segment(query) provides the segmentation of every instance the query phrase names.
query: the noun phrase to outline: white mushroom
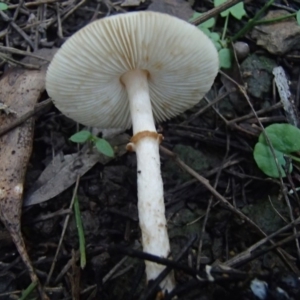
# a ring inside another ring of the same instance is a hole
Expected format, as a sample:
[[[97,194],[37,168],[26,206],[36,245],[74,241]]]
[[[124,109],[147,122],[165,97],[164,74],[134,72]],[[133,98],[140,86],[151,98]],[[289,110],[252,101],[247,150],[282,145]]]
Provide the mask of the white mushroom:
[[[144,251],[165,258],[170,255],[170,246],[168,237],[163,194],[163,185],[160,168],[159,146],[162,136],[156,132],[155,121],[163,121],[179,114],[195,105],[211,87],[218,70],[219,63],[217,51],[209,38],[193,25],[169,15],[149,11],[128,13],[109,17],[93,22],[79,31],[64,43],[49,66],[46,79],[46,88],[58,109],[67,116],[84,125],[102,128],[126,128],[133,127],[133,136],[127,148],[136,152],[138,173],[138,211]],[[165,266],[146,261],[146,270],[147,280],[155,279]],[[170,273],[161,284],[161,289],[171,291],[174,287],[174,277]]]

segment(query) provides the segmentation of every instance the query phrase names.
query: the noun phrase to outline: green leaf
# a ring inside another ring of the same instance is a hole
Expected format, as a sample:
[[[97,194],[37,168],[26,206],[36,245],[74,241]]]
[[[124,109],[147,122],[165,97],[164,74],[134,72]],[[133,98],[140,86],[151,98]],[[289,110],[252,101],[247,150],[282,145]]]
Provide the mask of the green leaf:
[[[300,24],[300,10],[298,10],[296,16],[297,22],[299,26]]]
[[[280,177],[276,163],[271,151],[270,147],[262,143],[258,142],[255,147],[254,150],[254,158],[258,166],[264,173],[270,177],[276,178]],[[274,152],[276,157],[278,161],[279,167],[281,174],[282,177],[286,177],[286,174],[283,168],[286,164],[286,161],[283,153],[274,149]],[[289,170],[289,172],[292,172],[292,165],[291,163]]]
[[[204,28],[198,27],[201,31],[209,37],[211,33],[209,29],[202,27]]]
[[[37,282],[31,282],[31,283],[22,293],[19,299],[19,300],[23,300],[27,299],[36,287],[37,286]]]
[[[92,137],[92,136],[91,132],[84,130],[81,131],[76,133],[69,138],[72,142],[79,143],[84,143],[91,139]]]
[[[74,201],[74,212],[77,230],[78,230],[79,243],[80,257],[80,265],[82,269],[84,269],[86,265],[86,247],[84,231],[81,215],[78,197],[76,194]]]
[[[213,43],[215,46],[218,52],[219,51],[222,49],[222,44],[221,46],[220,42],[217,42],[213,41]]]
[[[220,34],[219,34],[215,32],[211,32],[209,37],[210,37],[211,40],[217,42],[220,40]]]
[[[204,28],[212,28],[215,24],[215,18],[211,18],[206,21],[198,25],[197,27],[201,29],[201,27]],[[193,15],[189,20],[189,22],[192,22],[200,16],[202,15],[202,13],[196,12],[195,11]]]
[[[242,2],[239,3],[230,8],[230,12],[236,19],[241,20],[242,18],[242,17],[246,16],[246,12],[244,8],[244,3]]]
[[[202,14],[200,13],[199,13],[195,11],[194,12],[192,16],[192,17],[187,21],[192,22],[196,19],[198,18],[196,17],[198,17]]]
[[[270,141],[275,149],[282,152],[286,154],[291,154],[289,153],[300,151],[300,130],[296,127],[292,125],[288,124],[273,124],[264,129]],[[267,141],[265,139],[264,135],[261,133],[259,137],[259,142],[267,145]]]
[[[220,67],[226,69],[227,69],[231,68],[232,64],[232,55],[231,50],[227,48],[224,48],[219,51],[219,57]]]
[[[97,138],[95,144],[96,147],[99,152],[109,157],[114,157],[114,151],[110,144],[105,140],[103,139]]]
[[[244,8],[244,4],[245,3],[241,2],[222,12],[221,15],[222,17],[226,17],[229,13],[230,14],[237,19],[239,20],[243,19],[241,18],[246,15],[246,12]],[[214,0],[214,6],[216,7],[228,1],[226,0]]]
[[[271,143],[279,163],[281,172],[283,177],[287,176],[286,175],[282,167],[286,167],[286,161],[284,155],[288,156],[293,159],[299,161],[299,158],[289,154],[300,151],[300,130],[296,127],[289,124],[272,124],[265,129],[266,134]],[[266,174],[271,177],[279,178],[279,173],[275,161],[270,148],[267,142],[263,133],[261,133],[259,137],[258,142],[255,147],[254,152],[254,158],[259,168]],[[289,169],[289,172],[292,172],[292,164]]]
[[[216,7],[228,1],[226,0],[214,0],[214,7]],[[226,17],[229,13],[230,15],[230,9],[232,8],[230,8],[226,10],[221,13],[221,16],[224,17]]]
[[[0,10],[3,11],[8,9],[8,5],[6,3],[0,2]]]
[[[206,21],[198,25],[201,27],[206,28],[212,28],[215,24],[215,19],[213,18],[211,18]]]

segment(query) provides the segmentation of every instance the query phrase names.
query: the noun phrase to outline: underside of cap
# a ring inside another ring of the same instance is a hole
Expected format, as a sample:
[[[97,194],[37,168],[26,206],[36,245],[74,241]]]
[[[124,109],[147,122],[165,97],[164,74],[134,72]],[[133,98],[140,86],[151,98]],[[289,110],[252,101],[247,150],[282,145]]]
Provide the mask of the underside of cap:
[[[148,74],[149,92],[155,120],[162,121],[177,115],[195,105],[211,87],[219,68],[218,53],[213,44],[205,34],[191,24],[169,15],[149,11],[122,14],[109,17],[93,22],[79,31],[66,41],[56,54],[49,67],[46,78],[46,90],[59,110],[69,117],[82,124],[102,128],[129,128],[131,124],[128,96],[125,88],[120,79],[122,75],[131,70],[138,69],[146,70]]]

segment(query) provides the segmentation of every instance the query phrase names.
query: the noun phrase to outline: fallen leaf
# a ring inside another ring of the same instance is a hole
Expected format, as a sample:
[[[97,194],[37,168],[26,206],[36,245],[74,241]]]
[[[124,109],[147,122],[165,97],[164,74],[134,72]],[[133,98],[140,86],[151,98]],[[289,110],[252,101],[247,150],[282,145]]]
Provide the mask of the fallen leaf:
[[[40,294],[44,300],[49,298],[43,293],[37,277],[26,251],[25,244],[21,232],[20,223],[23,192],[23,184],[28,162],[31,155],[34,126],[34,120],[31,118],[18,127],[12,130],[0,138],[0,155],[1,159],[0,170],[0,218],[9,232],[29,272],[32,281],[38,283]],[[45,89],[45,75],[47,64],[34,58],[25,58],[22,62],[39,64],[44,63],[39,70],[27,70],[20,68],[12,68],[3,76],[0,82],[0,101],[16,113],[12,115],[0,114],[0,127],[9,125],[12,121],[33,109],[41,94]],[[56,50],[54,49],[44,49],[36,52],[37,54],[51,60]]]
[[[175,16],[186,21],[190,19],[194,12],[189,3],[183,0],[152,0],[152,2],[149,6],[147,10],[165,13]]]
[[[255,27],[251,33],[251,37],[257,40],[257,45],[261,46],[266,49],[270,53],[276,55],[282,55],[286,53],[291,50],[300,49],[300,27],[297,22],[295,18],[289,18],[284,20],[268,24],[263,24]],[[278,10],[274,11],[270,11],[262,20],[272,19],[284,16],[289,15],[289,13],[283,10]]]
[[[74,154],[62,156],[58,154],[47,167],[43,172],[34,185],[32,189],[25,198],[23,205],[28,206],[48,201],[61,193],[75,183],[77,177],[83,175],[97,163],[106,164],[113,159],[97,152],[91,152],[86,146],[84,151]],[[122,134],[110,140],[108,140],[112,146],[116,148],[116,156],[120,156],[126,153],[126,149],[125,147],[130,138],[128,134]]]

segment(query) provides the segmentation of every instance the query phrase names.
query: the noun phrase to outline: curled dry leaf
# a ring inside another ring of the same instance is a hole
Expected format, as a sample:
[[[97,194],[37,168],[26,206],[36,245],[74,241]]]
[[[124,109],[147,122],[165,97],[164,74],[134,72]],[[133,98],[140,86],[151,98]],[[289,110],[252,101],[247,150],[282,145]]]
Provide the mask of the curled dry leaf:
[[[34,185],[32,189],[25,198],[24,202],[24,206],[28,206],[44,202],[58,195],[75,183],[77,177],[83,175],[97,163],[105,164],[111,161],[113,158],[104,155],[96,151],[91,153],[90,149],[88,147],[84,147],[83,151],[75,154],[66,155],[63,157],[58,153],[43,172]],[[116,152],[115,155],[120,156],[126,153],[126,145],[128,142],[130,137],[126,134],[121,134],[109,140],[110,144],[114,147]]]
[[[295,18],[289,18],[284,20],[268,24],[264,24],[256,26],[251,33],[251,37],[256,40],[258,45],[266,49],[270,53],[276,55],[283,55],[288,52],[292,50],[300,49],[300,27],[297,22]],[[282,17],[289,15],[289,13],[283,10],[277,10],[275,11],[269,11],[268,13],[262,20],[267,20]]]
[[[24,241],[22,237],[20,222],[23,192],[23,184],[28,162],[32,151],[32,143],[34,127],[34,119],[29,119],[20,126],[4,135],[0,139],[0,155],[1,159],[0,168],[0,218],[9,232],[29,272],[32,282],[39,282],[26,251]],[[0,127],[7,126],[13,121],[29,111],[33,110],[36,103],[39,99],[41,94],[45,89],[45,74],[47,66],[44,62],[31,58],[26,58],[23,62],[30,63],[41,64],[41,70],[25,70],[21,68],[12,68],[4,75],[0,82],[0,99],[2,103],[16,113],[11,115],[0,114]],[[44,49],[37,52],[37,54],[51,60],[56,50],[54,49]],[[40,285],[38,285],[42,299],[48,299],[46,295],[42,292]]]

